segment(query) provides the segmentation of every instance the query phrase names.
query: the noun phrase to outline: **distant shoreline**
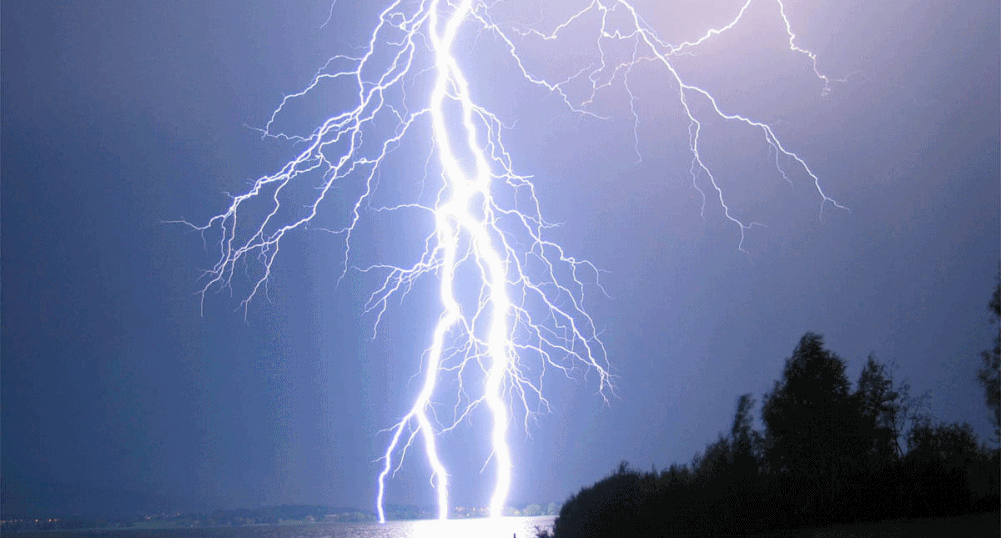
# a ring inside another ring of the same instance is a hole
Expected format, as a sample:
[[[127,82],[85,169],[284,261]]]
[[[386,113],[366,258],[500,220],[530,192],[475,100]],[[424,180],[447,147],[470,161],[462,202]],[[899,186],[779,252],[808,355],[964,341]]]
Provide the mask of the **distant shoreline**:
[[[318,505],[281,505],[251,509],[247,508],[215,510],[208,512],[162,512],[128,516],[87,516],[73,515],[61,517],[8,517],[0,521],[0,529],[3,533],[43,531],[124,530],[143,530],[244,527],[311,525],[326,523],[360,523],[377,522],[377,517],[374,513],[356,509]],[[390,507],[386,512],[387,521],[419,521],[436,519],[432,510],[400,505]],[[559,507],[555,502],[547,505],[534,504],[508,507],[506,517],[521,517],[554,516]],[[488,518],[487,509],[457,507],[449,519],[460,520]]]
[[[99,536],[109,538],[148,538],[152,537],[167,538],[187,538],[195,536],[206,536],[214,538],[249,537],[260,537],[263,529],[297,529],[287,536],[303,536],[302,529],[314,528],[318,531],[334,528],[349,529],[379,525],[385,525],[390,528],[399,526],[402,536],[413,534],[405,528],[425,523],[434,525],[442,523],[432,519],[416,519],[414,520],[393,520],[380,524],[374,521],[356,522],[332,521],[284,521],[280,523],[271,523],[236,525],[196,526],[145,526],[74,529],[31,530],[11,531],[3,533],[26,538],[35,536],[49,538],[67,537],[65,538]],[[517,535],[524,538],[535,538],[534,529],[550,526],[556,516],[550,515],[540,516],[506,516],[500,520],[514,529]],[[452,522],[458,525],[468,525],[472,522],[486,520],[490,518],[459,518],[449,520],[445,524]],[[348,534],[341,536],[337,533],[320,532],[316,536],[331,536],[335,538],[346,538]],[[510,532],[504,532],[504,538],[510,536]],[[276,536],[285,536],[279,530]],[[268,537],[276,534],[269,532]]]

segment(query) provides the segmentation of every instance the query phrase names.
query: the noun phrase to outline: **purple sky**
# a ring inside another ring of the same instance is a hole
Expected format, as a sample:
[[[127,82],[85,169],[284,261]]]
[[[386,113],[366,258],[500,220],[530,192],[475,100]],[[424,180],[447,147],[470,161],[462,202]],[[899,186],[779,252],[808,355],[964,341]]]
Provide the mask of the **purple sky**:
[[[318,231],[291,235],[281,249],[267,298],[236,312],[241,296],[209,295],[200,316],[198,270],[215,262],[196,235],[160,221],[183,217],[202,222],[226,207],[224,192],[243,193],[249,180],[275,171],[294,149],[245,127],[263,125],[284,94],[300,90],[327,58],[364,42],[375,15],[365,2],[339,2],[325,28],[329,5],[298,2],[5,2],[2,24],[2,289],[2,468],[4,509],[80,506],[80,492],[142,492],[146,505],[231,507],[300,502],[372,508],[384,432],[406,411],[435,309],[421,302],[434,291],[430,280],[384,319],[377,339],[370,339],[374,319],[361,313],[374,281],[352,274],[336,288],[340,256],[337,241]],[[634,134],[626,91],[614,86],[595,103],[611,120],[575,116],[554,97],[519,80],[492,39],[468,40],[459,57],[478,101],[496,111],[511,128],[504,136],[518,172],[534,176],[544,216],[561,224],[549,237],[599,267],[609,298],[590,290],[589,304],[618,380],[618,397],[604,405],[592,375],[548,384],[553,410],[528,431],[511,432],[516,467],[511,502],[557,501],[608,473],[623,458],[640,468],[687,461],[730,422],[739,395],[750,391],[760,402],[803,332],[816,331],[847,363],[854,382],[868,353],[892,362],[915,394],[930,390],[930,413],[944,421],[967,421],[985,441],[991,430],[975,370],[994,333],[986,308],[1001,257],[999,242],[999,7],[997,2],[786,2],[797,44],[817,53],[820,71],[845,80],[825,95],[806,58],[790,52],[775,2],[757,0],[741,28],[674,64],[687,79],[715,93],[722,107],[771,124],[785,145],[808,162],[827,193],[852,211],[825,206],[803,171],[789,166],[791,185],[782,179],[759,132],[718,121],[704,123],[703,149],[738,216],[767,225],[750,230],[741,253],[739,231],[711,202],[704,213],[690,177],[687,123],[664,71],[644,65],[631,76],[640,122]],[[668,43],[690,40],[731,19],[741,4],[636,2],[647,22]],[[479,473],[488,454],[475,442],[484,425],[478,421],[445,439],[456,504],[486,504],[490,473]],[[389,502],[432,504],[427,468],[412,457],[389,489]],[[529,58],[530,68],[555,72],[591,53],[581,31]],[[373,248],[358,255],[369,262],[413,253],[400,240],[408,225],[390,220],[373,230]],[[384,179],[414,184],[423,174],[423,160]],[[533,24],[535,8],[505,14]],[[566,2],[547,10],[539,26],[549,24]]]

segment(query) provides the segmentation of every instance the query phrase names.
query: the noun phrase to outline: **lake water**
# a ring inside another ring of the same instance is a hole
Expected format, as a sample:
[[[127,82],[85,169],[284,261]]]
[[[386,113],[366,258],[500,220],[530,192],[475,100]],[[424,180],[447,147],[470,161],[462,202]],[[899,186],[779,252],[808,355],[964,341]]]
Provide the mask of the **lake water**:
[[[20,538],[34,537],[55,538],[280,538],[510,538],[535,538],[538,529],[551,529],[555,516],[515,517],[493,519],[461,519],[444,521],[428,520],[391,521],[384,524],[372,523],[320,523],[304,525],[270,525],[173,529],[129,529],[32,532],[12,534]]]

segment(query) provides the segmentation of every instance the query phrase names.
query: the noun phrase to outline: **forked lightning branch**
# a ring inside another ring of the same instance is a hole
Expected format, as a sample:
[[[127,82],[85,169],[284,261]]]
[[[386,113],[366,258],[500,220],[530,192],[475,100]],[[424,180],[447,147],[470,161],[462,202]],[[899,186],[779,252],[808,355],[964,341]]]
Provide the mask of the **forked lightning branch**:
[[[743,249],[745,234],[756,224],[738,219],[711,167],[706,164],[701,136],[708,116],[755,130],[774,153],[777,171],[788,181],[808,181],[816,191],[820,206],[842,207],[824,192],[816,174],[767,123],[754,119],[753,111],[731,111],[706,90],[684,79],[675,61],[743,23],[754,0],[737,7],[724,24],[671,44],[650,27],[631,3],[612,0],[587,2],[560,23],[537,27],[502,22],[495,12],[504,2],[426,0],[390,3],[379,15],[368,40],[353,54],[333,56],[302,90],[284,97],[261,131],[267,137],[294,141],[295,156],[276,172],[257,179],[221,213],[202,224],[184,223],[199,231],[218,257],[204,278],[201,295],[233,287],[234,279],[250,279],[240,304],[244,308],[265,292],[285,235],[302,228],[332,232],[340,244],[340,279],[356,271],[379,279],[365,306],[377,329],[392,299],[406,295],[420,279],[435,279],[439,312],[432,331],[419,345],[427,351],[411,359],[421,387],[408,411],[386,431],[388,442],[379,460],[377,512],[383,522],[386,485],[416,451],[426,459],[440,519],[449,516],[449,465],[438,446],[440,436],[461,426],[480,408],[490,420],[486,446],[491,517],[501,516],[517,469],[507,443],[514,422],[522,422],[527,429],[532,414],[549,408],[541,388],[544,375],[586,375],[604,398],[614,391],[603,343],[585,305],[589,293],[601,292],[597,268],[548,240],[542,200],[528,176],[520,175],[501,135],[508,128],[497,115],[479,104],[470,81],[486,68],[469,55],[469,40],[490,38],[520,74],[523,82],[555,97],[570,113],[605,118],[595,104],[597,96],[616,86],[633,95],[628,76],[638,65],[656,66],[666,78],[662,97],[688,117],[677,129],[687,131],[692,185],[701,195],[702,208],[715,203],[739,234],[735,247]],[[412,264],[354,264],[355,255],[366,247],[357,230],[367,221],[391,211],[432,224]],[[556,42],[590,32],[595,56],[570,75],[556,78],[532,67],[526,43]],[[287,132],[277,126],[296,103],[336,85],[342,101],[329,103],[331,114],[308,132]],[[756,0],[771,5],[787,35],[789,53],[801,59],[802,69],[819,80],[825,93],[833,82],[819,70],[816,55],[798,45],[782,1]],[[424,192],[411,201],[386,205],[377,200],[380,181],[421,182]],[[385,170],[399,147],[420,142],[431,148],[428,158],[408,164],[406,178]],[[624,45],[633,52],[625,56],[611,53]],[[341,5],[332,6],[331,17],[340,16]],[[628,120],[639,124],[635,111]]]

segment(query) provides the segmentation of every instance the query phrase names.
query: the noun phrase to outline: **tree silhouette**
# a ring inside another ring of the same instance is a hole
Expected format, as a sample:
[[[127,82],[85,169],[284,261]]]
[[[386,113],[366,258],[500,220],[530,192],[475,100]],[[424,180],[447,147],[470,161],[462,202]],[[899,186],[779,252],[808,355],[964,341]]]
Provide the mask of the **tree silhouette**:
[[[990,418],[994,426],[995,443],[1001,444],[1001,325],[999,325],[999,332],[995,336],[993,349],[982,351],[982,366],[978,371],[978,379],[984,387],[985,401],[992,414]],[[993,294],[988,306],[992,323],[997,323],[1001,318],[1001,270],[999,270],[998,280]]]
[[[772,472],[780,475],[780,483],[787,494],[787,511],[794,522],[831,509],[844,501],[845,472],[855,466],[864,457],[867,441],[858,437],[858,422],[843,359],[823,347],[823,337],[815,333],[806,333],[786,362],[781,379],[776,382],[773,390],[765,396],[761,415],[766,427],[766,461]]]
[[[773,471],[785,470],[809,474],[816,470],[815,463],[830,455],[830,447],[843,441],[851,405],[849,394],[850,384],[845,374],[845,364],[841,357],[823,348],[823,336],[808,332],[801,339],[790,358],[786,360],[782,378],[776,382],[773,390],[764,397],[762,416],[766,427],[767,459]]]
[[[920,501],[912,503],[917,511],[914,515],[930,516],[961,513],[967,510],[971,503],[971,493],[969,479],[970,472],[982,458],[975,435],[968,423],[936,424],[926,418],[914,426],[908,434],[908,452],[905,462],[912,486],[910,493]]]
[[[554,523],[555,536],[614,537],[632,535],[631,529],[635,528],[640,511],[637,506],[640,474],[630,469],[624,460],[613,473],[589,488],[584,488],[564,504],[557,519]]]
[[[756,402],[750,393],[740,395],[731,430],[731,435],[730,439],[733,461],[734,472],[738,474],[738,480],[748,480],[756,476],[759,470],[759,462],[763,441],[761,434],[753,428],[753,408]]]
[[[875,470],[891,462],[899,452],[897,441],[898,432],[896,426],[901,411],[902,395],[894,386],[892,378],[885,365],[878,362],[870,355],[860,375],[856,391],[853,396],[859,413],[859,439],[864,439],[866,443],[867,461],[871,470]]]

